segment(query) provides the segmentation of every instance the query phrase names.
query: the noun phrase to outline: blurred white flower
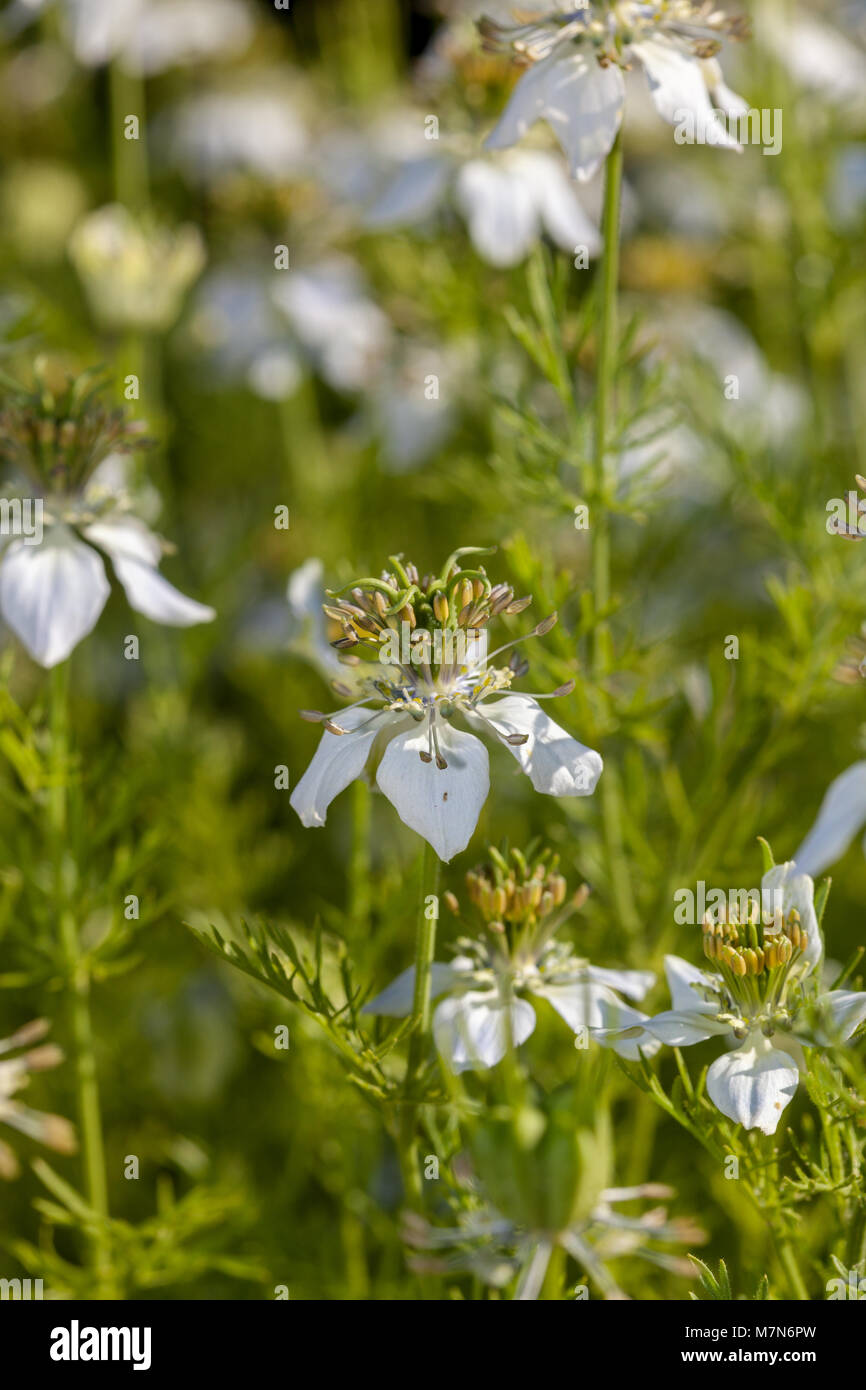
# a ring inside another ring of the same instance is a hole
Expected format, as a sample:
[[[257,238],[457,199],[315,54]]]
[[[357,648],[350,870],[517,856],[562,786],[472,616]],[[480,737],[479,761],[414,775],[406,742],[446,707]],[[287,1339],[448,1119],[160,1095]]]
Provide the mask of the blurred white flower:
[[[805,89],[819,92],[823,98],[836,105],[862,108],[866,97],[866,55],[851,38],[820,18],[805,12],[800,7],[788,8],[783,15],[777,13],[774,7],[764,4],[759,8],[756,20],[760,40],[784,65],[796,83]]]
[[[120,204],[109,204],[85,217],[74,230],[69,241],[69,255],[83,283],[95,317],[105,326],[165,332],[179,316],[185,294],[205,265],[206,255],[203,238],[193,223],[170,229],[146,217],[137,217]]]
[[[697,357],[718,374],[720,407],[724,407],[724,424],[732,433],[745,435],[753,445],[757,440],[777,446],[798,433],[809,416],[808,395],[796,380],[771,370],[759,346],[741,321],[730,312],[694,300],[671,297],[661,302],[652,323],[658,343],[648,359],[653,362],[664,356],[669,371],[681,376],[689,370],[691,357]],[[732,395],[725,394],[729,382]]]
[[[46,1020],[40,1019],[24,1025],[8,1038],[0,1040],[0,1068],[0,1122],[60,1153],[71,1154],[77,1150],[75,1131],[70,1123],[60,1116],[35,1110],[14,1097],[28,1084],[31,1073],[53,1068],[63,1061],[63,1052],[54,1045],[32,1046],[43,1039],[51,1026]],[[18,1163],[10,1145],[0,1140],[0,1178],[14,1178],[19,1170]],[[5,1055],[19,1049],[27,1049],[14,1058]]]
[[[187,324],[187,337],[192,346],[206,353],[219,386],[228,381],[241,381],[261,399],[277,401],[289,398],[304,379],[305,367],[298,347],[292,340],[284,318],[276,309],[265,278],[257,268],[217,268],[208,274],[197,288]]]
[[[678,127],[688,117],[694,140],[736,150],[741,148],[716,112],[738,119],[749,107],[726,86],[714,54],[723,32],[737,32],[737,24],[718,11],[683,0],[659,7],[636,0],[617,0],[605,6],[591,3],[580,9],[560,9],[524,23],[506,25],[484,18],[478,27],[491,48],[510,50],[527,68],[518,81],[503,114],[486,143],[493,150],[515,145],[539,119],[548,122],[567,156],[572,174],[581,181],[589,179],[609,152],[621,123],[625,101],[624,68],[636,61],[644,70],[657,111],[667,122]]]
[[[253,25],[250,9],[240,0],[62,0],[66,30],[75,56],[84,66],[99,67],[117,58],[128,70],[145,75],[158,74],[172,67],[192,64],[215,58],[232,56],[244,50],[252,37]]]
[[[336,390],[351,393],[369,388],[391,343],[391,325],[386,315],[367,295],[359,269],[350,258],[334,255],[307,267],[276,275],[271,298],[291,326],[298,340],[325,381]]]
[[[365,215],[365,223],[369,228],[380,229],[415,224],[428,218],[450,194],[467,223],[471,242],[480,256],[495,267],[507,267],[519,263],[545,232],[559,248],[574,253],[578,246],[585,246],[591,256],[601,248],[598,231],[584,212],[557,156],[541,150],[519,150],[492,157],[475,155],[465,158],[446,151],[416,157],[406,162]]]
[[[645,1037],[642,1044],[610,1035],[646,1022],[647,1016],[622,1001],[617,992],[640,1001],[656,980],[652,972],[603,969],[575,957],[569,944],[546,940],[536,950],[519,949],[510,955],[501,936],[488,940],[459,940],[460,952],[450,964],[433,963],[430,997],[440,1000],[433,1011],[433,1031],[438,1050],[454,1072],[493,1067],[506,1055],[510,1030],[513,1047],[519,1047],[536,1027],[536,1012],[526,996],[547,1001],[577,1036],[583,1034],[631,1059],[656,1052],[661,1044]],[[363,1008],[362,1013],[400,1018],[412,1015],[416,969],[411,966]]]
[[[866,994],[840,989],[824,992],[818,984],[825,950],[814,907],[814,883],[793,861],[771,868],[762,878],[762,898],[767,903],[777,894],[782,900],[776,911],[754,912],[743,921],[730,911],[717,921],[708,914],[703,927],[704,952],[712,967],[705,971],[676,956],[666,956],[665,967],[674,1007],[646,1022],[646,1033],[673,1047],[689,1046],[716,1035],[729,1039],[733,1048],[710,1065],[706,1080],[707,1095],[724,1115],[747,1128],[774,1134],[783,1111],[796,1093],[801,1069],[805,1070],[803,1046],[827,1046],[847,1041],[866,1017]]]
[[[169,158],[184,170],[192,182],[206,182],[227,173],[239,172],[250,173],[264,180],[277,182],[299,172],[306,154],[307,137],[304,125],[297,111],[285,94],[274,90],[252,90],[215,92],[189,98],[170,115]]]
[[[289,612],[289,650],[315,668],[326,682],[346,678],[347,669],[328,639],[323,608],[326,599],[322,561],[313,556],[289,575],[286,594]]]
[[[117,481],[124,461],[110,455],[98,465],[81,488],[44,491],[44,529],[40,543],[19,537],[8,542],[0,553],[0,614],[37,662],[48,669],[62,662],[95,626],[111,591],[101,552],[108,556],[131,608],[158,623],[183,627],[213,620],[216,611],[183,595],[160,574],[158,567],[166,546],[133,510],[134,500],[130,489]]]

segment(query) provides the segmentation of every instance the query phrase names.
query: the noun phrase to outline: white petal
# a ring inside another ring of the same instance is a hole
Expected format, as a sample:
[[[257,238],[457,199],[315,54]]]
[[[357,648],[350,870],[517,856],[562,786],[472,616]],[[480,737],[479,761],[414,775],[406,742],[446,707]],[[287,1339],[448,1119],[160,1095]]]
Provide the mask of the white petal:
[[[406,969],[378,995],[362,1007],[361,1012],[378,1016],[399,1017],[406,1017],[411,1014],[414,1000],[415,966]],[[431,998],[435,998],[453,986],[460,972],[456,972],[451,964],[434,962],[431,967]]]
[[[290,803],[306,827],[324,826],[328,807],[333,799],[361,774],[375,738],[387,720],[363,708],[341,710],[332,720],[337,726],[351,731],[341,735],[325,730],[310,765],[290,795]]]
[[[705,83],[710,93],[714,105],[724,112],[729,118],[738,120],[749,112],[748,103],[725,84],[720,63],[714,58],[701,61],[701,68]]]
[[[661,37],[654,37],[630,46],[640,59],[646,72],[652,97],[659,114],[671,124],[677,126],[690,114],[693,120],[696,140],[701,143],[709,143],[738,150],[740,146],[727,132],[724,124],[714,112],[699,61],[681,50],[673,43]]]
[[[471,240],[478,254],[490,264],[500,267],[515,265],[524,258],[538,237],[540,228],[535,198],[527,184],[506,166],[494,164],[487,160],[477,159],[465,163],[459,173],[455,189],[458,206],[467,220]]]
[[[506,1007],[497,993],[473,991],[443,1000],[436,1008],[433,1015],[433,1030],[437,1047],[454,1072],[480,1067],[492,1067],[502,1059],[507,1049]],[[532,1006],[526,1000],[516,999],[511,1002],[511,1026],[513,1046],[519,1047],[534,1030],[536,1019]]]
[[[614,1016],[614,1011],[629,1009],[606,986],[594,983],[588,977],[559,984],[542,984],[532,987],[532,993],[536,996],[546,999],[575,1032],[582,1028],[624,1027],[631,1025],[619,1023],[618,1015]]]
[[[646,1020],[645,1029],[660,1041],[670,1046],[690,1046],[705,1040],[711,1036],[730,1032],[729,1025],[719,1023],[712,1017],[700,1013],[696,1010],[669,1010]]]
[[[823,799],[813,826],[795,854],[795,861],[798,867],[810,875],[818,875],[845,852],[854,836],[866,823],[866,761],[859,761],[847,769],[830,784]]]
[[[584,1028],[590,1028],[593,1040],[607,1047],[611,1047],[621,1055],[637,1060],[641,1054],[651,1055],[661,1046],[656,1039],[645,1033],[641,1037],[625,1039],[618,1036],[621,1031],[645,1024],[647,1016],[624,1003],[606,986],[585,978],[562,984],[546,984],[532,989],[533,995],[546,999],[575,1033]]]
[[[684,959],[674,955],[666,955],[664,961],[665,974],[671,995],[674,1010],[690,1012],[714,1012],[714,1005],[705,1000],[702,989],[714,983],[713,977]]]
[[[768,1039],[760,1038],[750,1045],[746,1044],[717,1059],[708,1070],[706,1084],[709,1097],[721,1112],[747,1129],[758,1128],[768,1135],[775,1133],[782,1112],[796,1092],[799,1075],[790,1055],[774,1049]]]
[[[110,591],[103,561],[96,551],[76,538],[66,526],[55,526],[46,531],[43,543],[36,547],[18,539],[8,546],[0,565],[0,612],[35,660],[48,669],[67,658],[80,640],[93,629],[103,609]]]
[[[444,719],[438,722],[439,747],[448,765],[444,770],[422,760],[419,754],[428,751],[427,722],[398,735],[389,742],[377,772],[378,785],[392,803],[405,824],[425,838],[443,861],[447,862],[466,847],[475,829],[480,812],[489,791],[489,770],[487,753],[483,744],[471,735],[455,731]]]
[[[158,537],[137,517],[118,513],[88,525],[83,532],[87,540],[105,551],[114,559],[116,555],[133,558],[151,566],[157,566],[163,553]]]
[[[437,207],[443,195],[450,172],[450,162],[444,158],[426,156],[408,161],[397,173],[381,195],[368,210],[364,218],[365,225],[372,228],[384,228],[414,224],[427,218]]]
[[[819,1040],[828,1045],[847,1041],[866,1018],[866,993],[843,990],[833,990],[821,996],[817,1002],[823,1017],[823,1025],[819,1032]]]
[[[485,142],[488,148],[499,149],[511,146],[521,139],[537,120],[545,119],[552,128],[568,158],[571,173],[582,182],[589,179],[609,152],[620,124],[624,98],[624,86],[621,72],[614,64],[602,69],[595,60],[580,52],[566,58],[554,57],[536,63],[520,78],[498,123]]]
[[[593,793],[604,766],[600,754],[577,741],[545,714],[541,706],[529,697],[510,695],[503,698],[484,702],[477,707],[479,714],[507,736],[515,734],[527,735],[527,741],[521,745],[505,744],[530,778],[537,791],[557,796],[585,796]]]
[[[606,985],[628,997],[639,1000],[644,998],[655,982],[656,977],[653,971],[640,971],[608,969],[591,965],[585,968],[587,976],[595,982]]]
[[[508,156],[510,165],[530,188],[545,229],[556,245],[573,253],[577,246],[586,246],[589,256],[595,256],[601,249],[601,239],[597,229],[581,206],[574,188],[558,159],[543,151],[516,150]]]
[[[126,593],[130,607],[152,620],[165,625],[183,627],[211,621],[217,616],[215,610],[184,595],[166,580],[154,566],[116,551],[112,556],[115,572]]]
[[[807,932],[807,943],[799,973],[805,974],[814,969],[822,958],[824,947],[814,907],[814,882],[808,874],[801,872],[795,861],[788,861],[770,869],[762,878],[762,903],[764,910],[772,911],[776,902],[780,900],[783,914],[786,918],[790,911],[795,908],[799,914],[801,927]]]

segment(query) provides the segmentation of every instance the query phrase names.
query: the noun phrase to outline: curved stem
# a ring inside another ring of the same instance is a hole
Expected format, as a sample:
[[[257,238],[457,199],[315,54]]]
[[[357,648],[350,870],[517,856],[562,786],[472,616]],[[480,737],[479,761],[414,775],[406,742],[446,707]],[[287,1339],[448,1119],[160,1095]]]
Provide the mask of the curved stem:
[[[70,901],[68,856],[67,852],[69,728],[68,708],[69,666],[66,661],[51,671],[50,729],[51,735],[51,778],[48,814],[54,869],[54,902],[66,975],[74,1053],[78,1115],[81,1138],[85,1193],[99,1223],[90,1234],[90,1262],[94,1277],[94,1296],[107,1297],[112,1287],[111,1255],[107,1234],[108,1208],[106,1174],[99,1093],[90,1008],[90,977],[86,962],[82,959],[75,916]]]
[[[440,862],[433,848],[425,841],[421,864],[420,897],[416,932],[414,993],[412,1018],[413,1028],[410,1038],[404,1088],[405,1101],[400,1124],[399,1144],[407,1201],[417,1209],[422,1204],[422,1193],[417,1129],[418,1105],[412,1097],[417,1078],[422,1068],[430,1030],[431,1004],[431,969],[435,952],[438,900],[431,905],[427,900],[437,894]]]

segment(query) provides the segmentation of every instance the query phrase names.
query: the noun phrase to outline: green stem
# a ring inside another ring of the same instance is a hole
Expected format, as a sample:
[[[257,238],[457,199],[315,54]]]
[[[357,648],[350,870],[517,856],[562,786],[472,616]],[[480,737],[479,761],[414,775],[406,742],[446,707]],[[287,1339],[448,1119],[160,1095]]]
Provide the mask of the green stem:
[[[111,146],[115,199],[134,212],[139,212],[147,206],[149,198],[149,179],[146,134],[146,118],[144,85],[141,78],[127,72],[117,59],[111,63],[109,71],[109,93],[111,128]],[[138,139],[126,139],[125,123],[129,116],[137,116],[139,124]]]
[[[413,1027],[410,1037],[404,1088],[404,1104],[401,1118],[399,1142],[406,1194],[409,1204],[419,1209],[422,1204],[422,1190],[417,1128],[418,1105],[413,1099],[415,1084],[423,1065],[430,1031],[431,1005],[431,971],[435,951],[438,902],[433,905],[433,912],[428,912],[427,899],[438,894],[439,861],[434,849],[425,840],[422,860],[420,882],[420,895],[416,933],[414,994],[412,1015]]]
[[[69,996],[71,1029],[74,1051],[78,1117],[81,1137],[85,1193],[99,1223],[90,1234],[90,1259],[96,1297],[107,1297],[112,1287],[111,1257],[107,1236],[108,1206],[104,1147],[90,1005],[90,975],[81,953],[75,916],[70,903],[69,868],[66,847],[68,821],[69,703],[69,665],[66,661],[52,670],[50,716],[51,748],[51,778],[49,804],[49,824],[54,866],[54,900]]]
[[[349,913],[353,933],[358,939],[366,932],[369,922],[371,905],[370,878],[371,861],[370,852],[371,810],[371,794],[369,786],[360,777],[352,784],[352,838],[349,868]]]
[[[600,287],[600,311],[593,464],[593,478],[596,503],[592,529],[592,570],[596,611],[606,612],[610,604],[611,580],[610,520],[607,508],[609,494],[608,431],[612,411],[617,345],[617,293],[619,266],[620,202],[622,174],[622,136],[619,132],[606,162],[602,237],[604,246]],[[593,660],[595,679],[605,678],[612,666],[612,648],[609,624],[605,616],[595,627]]]
[[[601,270],[598,363],[595,405],[593,468],[592,574],[595,612],[604,615],[595,624],[593,650],[593,674],[597,687],[602,687],[614,664],[608,613],[611,599],[611,539],[608,506],[611,489],[608,449],[610,425],[613,415],[618,333],[617,302],[619,263],[620,209],[623,159],[622,135],[619,131],[606,162],[602,234],[604,250]],[[622,828],[622,806],[619,779],[615,769],[608,764],[600,783],[602,826],[611,890],[619,919],[631,934],[639,927],[623,846]]]

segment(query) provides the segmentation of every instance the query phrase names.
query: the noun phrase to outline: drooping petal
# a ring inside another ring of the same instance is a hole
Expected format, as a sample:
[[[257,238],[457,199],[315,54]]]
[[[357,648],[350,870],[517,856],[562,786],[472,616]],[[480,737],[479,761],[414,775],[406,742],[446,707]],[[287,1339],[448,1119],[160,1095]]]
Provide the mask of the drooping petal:
[[[644,998],[655,982],[656,977],[653,971],[616,970],[590,965],[586,967],[586,974],[592,981],[605,985],[631,998],[639,1000]]]
[[[362,1007],[362,1013],[380,1016],[395,1017],[407,1017],[412,1013],[415,983],[415,967],[411,966],[400,974],[379,994]],[[450,963],[434,962],[431,967],[431,981],[430,996],[434,999],[451,988],[460,974]]]
[[[439,156],[425,156],[407,161],[399,170],[365,214],[364,222],[367,227],[381,229],[414,224],[425,219],[434,212],[443,196],[451,170],[450,161]]]
[[[866,993],[843,990],[834,990],[821,995],[817,1001],[822,1020],[817,1039],[826,1045],[830,1045],[847,1041],[866,1018]]]
[[[112,557],[115,572],[124,589],[130,606],[151,620],[164,625],[184,627],[212,621],[216,616],[216,610],[188,597],[175,588],[152,564],[115,552]]]
[[[0,610],[5,621],[21,640],[33,658],[48,669],[66,659],[75,647],[95,626],[110,592],[103,561],[96,551],[81,541],[66,526],[53,526],[46,531],[42,544],[34,546],[18,539],[8,545],[0,565]]]
[[[82,530],[84,537],[94,545],[105,551],[113,560],[116,556],[133,558],[151,566],[158,566],[162,553],[162,547],[158,538],[143,521],[134,516],[122,513],[115,513],[92,523]]]
[[[798,912],[801,926],[807,935],[806,949],[803,953],[800,973],[804,974],[813,971],[823,957],[824,946],[814,906],[814,883],[811,877],[802,871],[796,861],[789,861],[773,867],[762,877],[762,906],[765,911],[772,911],[779,905],[785,919],[793,908]]]
[[[602,69],[593,58],[578,52],[566,57],[552,57],[534,64],[520,78],[498,123],[485,142],[489,149],[506,148],[518,142],[536,121],[543,119],[549,124],[567,156],[571,173],[580,181],[589,180],[607,155],[613,143],[621,120],[624,98],[624,85],[621,71],[614,64]]]
[[[588,796],[594,791],[603,768],[601,756],[575,739],[551,719],[537,702],[529,697],[509,695],[500,699],[485,701],[477,707],[478,713],[505,736],[526,735],[526,742],[519,744],[505,744],[527,774],[537,791],[556,796]]]
[[[790,1055],[774,1048],[768,1039],[749,1037],[743,1045],[717,1059],[709,1068],[706,1081],[708,1095],[721,1112],[747,1129],[759,1128],[766,1135],[774,1134],[782,1113],[797,1091],[799,1072]]]
[[[573,183],[569,179],[559,159],[544,151],[516,150],[509,155],[509,164],[530,189],[546,232],[557,246],[572,253],[580,246],[585,246],[590,257],[595,255],[601,250],[601,240],[598,230],[583,209],[576,195]]]
[[[496,1065],[507,1052],[508,1032],[506,1005],[496,992],[471,991],[457,996],[450,996],[437,1005],[433,1015],[433,1031],[437,1048],[454,1072]],[[532,1006],[525,1000],[513,999],[510,1006],[512,1040],[514,1047],[520,1046],[534,1030],[536,1019]]]
[[[725,82],[721,66],[716,57],[700,61],[701,71],[714,105],[722,111],[729,119],[738,120],[749,112],[748,102],[730,89]]]
[[[344,710],[334,717],[334,724],[349,731],[344,734],[335,734],[325,730],[311,762],[291,794],[290,803],[306,827],[317,827],[325,824],[327,810],[333,799],[361,774],[374,741],[388,716],[372,715],[366,708]]]
[[[848,768],[830,784],[821,803],[815,822],[794,856],[797,867],[809,875],[817,875],[843,855],[857,832],[866,824],[866,761],[859,761]]]
[[[424,762],[419,754],[428,752],[427,724],[415,724],[389,741],[377,773],[378,785],[394,806],[404,823],[426,839],[445,863],[465,848],[475,829],[480,812],[489,791],[489,768],[487,752],[483,744],[473,736],[456,730],[444,720],[438,720],[438,744],[448,766],[442,770],[434,762]]]
[[[708,1014],[703,1014],[695,1010],[674,1010],[664,1011],[648,1019],[644,1025],[647,1031],[660,1041],[670,1046],[688,1046],[696,1044],[714,1035],[730,1033],[730,1026],[719,1022]]]
[[[587,971],[582,979],[560,984],[546,984],[532,987],[534,996],[546,999],[575,1033],[585,1028],[590,1030],[593,1040],[606,1047],[611,1047],[621,1055],[637,1061],[642,1052],[651,1056],[660,1046],[658,1041],[646,1033],[633,1038],[621,1038],[622,1031],[642,1027],[647,1020],[647,1016],[626,1004],[607,986],[593,981]]]
[[[490,160],[477,159],[465,163],[458,174],[456,186],[457,203],[467,220],[471,240],[478,254],[491,265],[505,267],[516,265],[524,258],[539,235],[539,219],[533,194],[527,183],[506,167],[494,165]]]
[[[714,111],[699,60],[679,48],[676,44],[660,35],[631,45],[644,67],[655,106],[662,118],[676,127],[690,117],[696,141],[738,150],[742,147],[728,134],[724,124]]]

